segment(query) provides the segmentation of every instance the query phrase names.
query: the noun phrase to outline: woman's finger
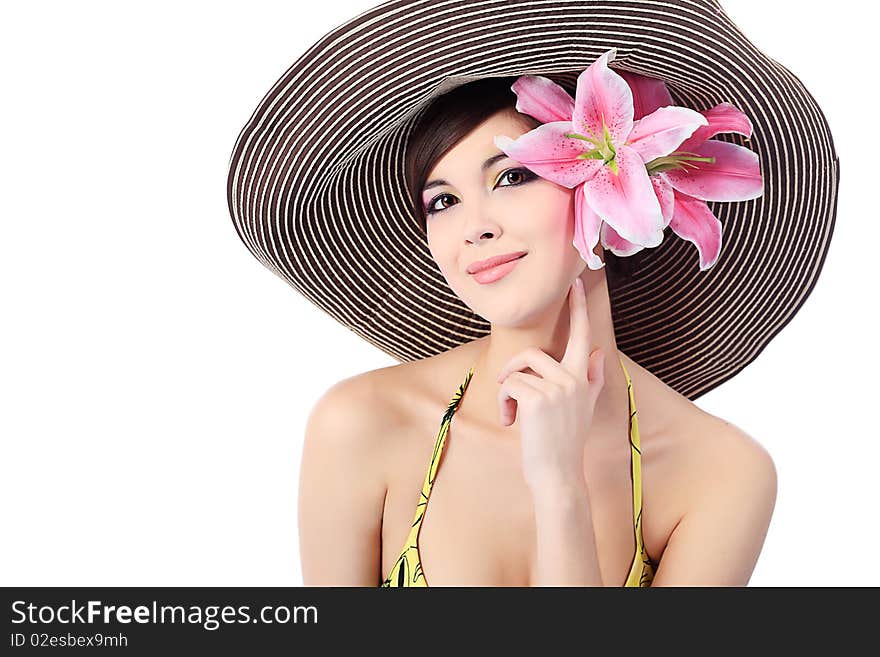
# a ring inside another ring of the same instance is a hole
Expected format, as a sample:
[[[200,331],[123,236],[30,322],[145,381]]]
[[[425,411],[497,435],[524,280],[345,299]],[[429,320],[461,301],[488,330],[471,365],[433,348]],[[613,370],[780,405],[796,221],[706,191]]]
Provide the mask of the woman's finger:
[[[567,345],[563,356],[560,362],[569,372],[582,379],[587,378],[587,373],[589,357],[592,350],[589,320],[587,309],[586,292],[579,276],[574,281],[569,297],[570,327]]]
[[[503,427],[513,423],[516,417],[518,402],[535,402],[543,393],[538,386],[534,376],[520,372],[512,372],[505,380],[501,386],[497,396],[500,413],[500,420]]]
[[[591,390],[596,398],[598,395],[604,385],[605,363],[605,354],[601,349],[597,349],[590,355],[588,369],[588,378]]]
[[[535,372],[542,378],[560,385],[566,385],[571,383],[572,375],[562,368],[559,362],[538,347],[529,347],[519,352],[504,365],[498,374],[497,381],[501,382],[513,372],[519,371],[527,367],[531,368]]]

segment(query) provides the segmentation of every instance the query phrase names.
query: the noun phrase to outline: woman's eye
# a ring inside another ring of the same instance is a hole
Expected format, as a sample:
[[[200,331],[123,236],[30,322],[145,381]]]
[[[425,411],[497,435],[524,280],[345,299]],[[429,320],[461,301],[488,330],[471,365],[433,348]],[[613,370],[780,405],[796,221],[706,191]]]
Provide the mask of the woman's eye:
[[[523,182],[522,178],[527,170],[523,169],[511,169],[502,173],[498,181],[505,179],[508,175],[513,174],[520,177],[519,182],[514,182],[511,186],[520,184]]]
[[[448,194],[443,194],[436,197],[430,202],[424,212],[428,215],[432,215],[443,211],[443,209],[438,209],[435,207],[437,202],[445,198],[455,198]]]
[[[504,171],[498,178],[499,183],[503,180],[508,179],[509,174],[515,174],[514,180],[511,184],[503,185],[496,185],[503,187],[513,187],[521,185],[537,177],[534,173],[527,169],[523,168],[515,168]],[[454,199],[455,197],[449,194],[441,194],[432,200],[425,209],[426,215],[432,215],[437,214],[445,210],[445,208],[437,209],[436,204],[437,202],[447,198]]]

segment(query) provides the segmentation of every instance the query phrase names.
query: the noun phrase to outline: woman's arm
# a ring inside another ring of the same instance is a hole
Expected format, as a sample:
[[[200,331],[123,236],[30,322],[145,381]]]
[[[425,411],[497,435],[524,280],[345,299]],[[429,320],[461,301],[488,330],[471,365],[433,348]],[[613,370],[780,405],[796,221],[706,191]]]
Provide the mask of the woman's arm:
[[[663,552],[651,586],[746,586],[762,549],[774,509],[777,492],[777,473],[770,454],[756,441],[740,429],[729,423],[725,427],[706,432],[703,454],[698,456],[700,477],[695,478],[690,496],[691,503],[674,529]]]
[[[598,560],[590,500],[586,481],[553,490],[546,490],[534,498],[537,539],[537,571],[534,586],[585,586],[596,587],[603,586]]]
[[[690,485],[690,506],[673,531],[650,586],[746,586],[762,549],[774,509],[777,492],[777,473],[771,456],[760,444],[734,425],[721,421],[706,427],[705,446],[689,465],[698,475]],[[577,483],[569,488],[548,491],[535,499],[538,550],[536,586],[603,586],[598,564],[589,497],[586,488]]]
[[[376,398],[369,381],[364,375],[339,382],[322,396],[311,411],[307,424],[301,462],[298,501],[299,542],[304,586],[377,586],[381,578],[381,529],[386,488],[378,439]]]

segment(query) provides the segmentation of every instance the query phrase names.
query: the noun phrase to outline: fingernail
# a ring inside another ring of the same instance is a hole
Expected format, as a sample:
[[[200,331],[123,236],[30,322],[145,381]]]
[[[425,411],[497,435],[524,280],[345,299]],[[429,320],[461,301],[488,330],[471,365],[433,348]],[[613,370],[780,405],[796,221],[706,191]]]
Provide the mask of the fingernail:
[[[578,277],[577,279],[576,277],[575,283],[578,288],[581,289],[583,286],[582,280]]]

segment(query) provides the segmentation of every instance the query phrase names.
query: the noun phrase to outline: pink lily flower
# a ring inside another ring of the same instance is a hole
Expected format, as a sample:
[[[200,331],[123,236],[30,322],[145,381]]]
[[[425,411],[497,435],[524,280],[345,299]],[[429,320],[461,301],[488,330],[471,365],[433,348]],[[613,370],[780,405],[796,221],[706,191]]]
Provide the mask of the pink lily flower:
[[[695,244],[699,254],[700,270],[705,271],[715,264],[720,253],[722,226],[705,201],[738,201],[755,199],[763,194],[763,182],[757,153],[735,144],[707,140],[722,132],[736,132],[750,139],[752,132],[751,122],[738,108],[726,102],[701,112],[708,122],[680,145],[678,151],[700,156],[698,167],[684,163],[667,167],[661,158],[646,165],[664,211],[664,220],[676,235]],[[632,90],[634,99],[634,118],[638,120],[660,107],[672,104],[672,97],[663,81],[623,71],[619,73],[626,80]],[[604,223],[601,229],[601,239],[604,247],[621,256],[631,255],[643,248],[618,234],[611,225]]]
[[[666,225],[699,248],[701,271],[713,265],[720,250],[720,224],[709,209],[704,200],[744,200],[761,195],[763,183],[757,165],[757,154],[732,144],[705,141],[721,131],[736,131],[751,136],[751,125],[740,111],[725,102],[703,113],[675,106],[663,81],[625,72],[617,73],[608,67],[616,52],[614,48],[603,55],[579,76],[575,99],[553,81],[539,76],[521,76],[511,88],[518,96],[516,109],[545,123],[515,140],[498,135],[494,143],[504,152],[544,178],[575,189],[575,246],[592,270],[604,265],[592,251],[598,241],[617,255],[630,255],[644,248],[660,245]],[[575,128],[585,131],[587,136],[572,132]],[[706,163],[698,168],[692,162]]]
[[[598,242],[601,222],[606,221],[627,241],[652,248],[662,241],[665,224],[662,208],[645,165],[648,161],[667,156],[700,127],[708,125],[705,116],[688,108],[671,106],[658,109],[634,125],[633,94],[625,80],[607,65],[616,56],[616,50],[611,48],[579,75],[574,103],[564,99],[551,80],[534,83],[534,76],[520,77],[512,88],[518,96],[517,109],[545,122],[540,126],[514,140],[505,136],[496,136],[494,141],[501,151],[520,162],[539,176],[570,188],[580,186],[586,203],[575,203],[581,210],[581,216],[576,218],[582,232],[583,242],[575,245],[592,269],[599,269],[603,264],[590,248],[581,248]]]

